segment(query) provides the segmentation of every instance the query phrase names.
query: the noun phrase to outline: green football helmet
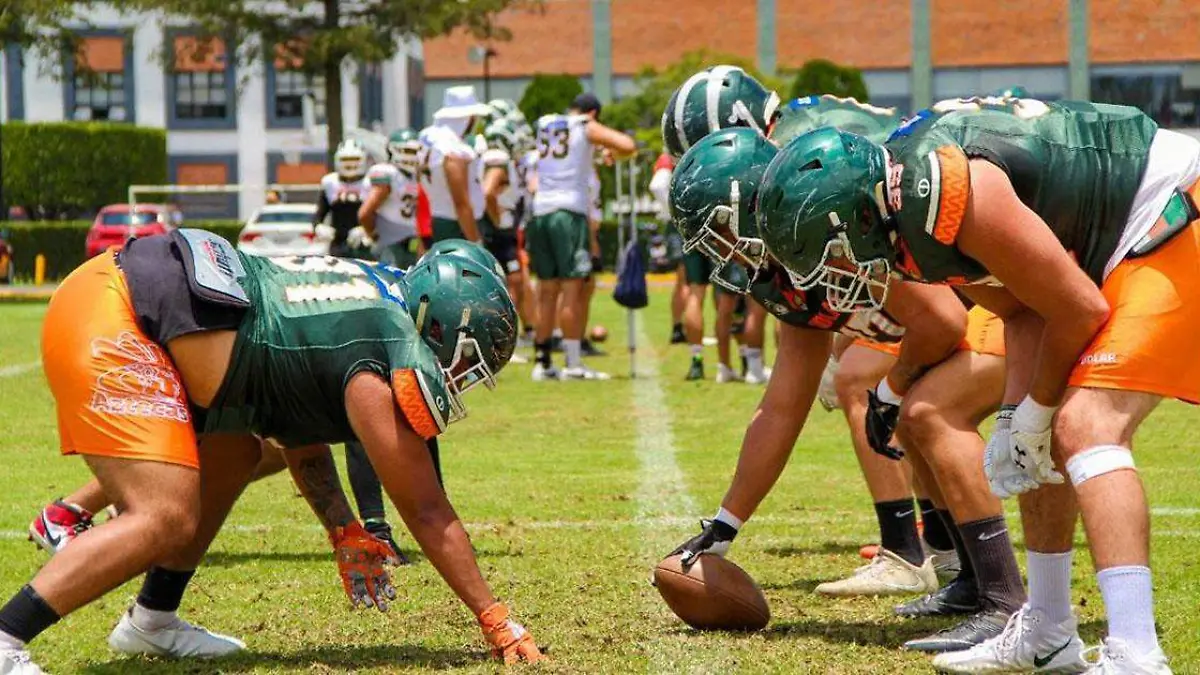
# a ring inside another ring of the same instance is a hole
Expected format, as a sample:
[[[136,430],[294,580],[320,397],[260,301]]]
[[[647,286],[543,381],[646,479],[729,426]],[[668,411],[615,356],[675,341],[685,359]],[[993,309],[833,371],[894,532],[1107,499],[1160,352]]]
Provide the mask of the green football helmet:
[[[490,124],[496,121],[506,119],[516,111],[519,112],[517,105],[514,101],[506,99],[493,99],[486,104],[491,110],[486,116],[486,122]]]
[[[423,146],[416,131],[407,128],[403,128],[392,132],[389,136],[387,142],[388,161],[410,176],[416,176],[420,166],[423,150]]]
[[[454,255],[470,260],[493,272],[503,279],[506,275],[497,258],[483,246],[464,239],[452,238],[434,243],[421,257],[416,264],[431,258],[442,255]]]
[[[494,390],[496,374],[511,360],[516,345],[517,329],[516,309],[503,281],[488,269],[469,259],[455,255],[424,256],[404,277],[404,297],[417,328],[425,342],[436,354],[445,377],[450,406],[450,422],[463,419],[467,412],[460,396],[480,384]]]
[[[756,217],[759,230],[769,253],[785,267],[797,287],[807,290],[819,285],[825,289],[827,302],[834,311],[849,312],[883,308],[895,254],[889,235],[889,213],[885,202],[887,158],[883,147],[854,134],[826,126],[798,137],[781,150],[767,170],[759,189]]]
[[[710,134],[691,147],[681,158],[672,175],[669,198],[672,221],[682,238],[685,252],[698,251],[715,263],[710,279],[712,283],[738,293],[748,292],[758,273],[765,266],[766,249],[755,224],[754,205],[762,177],[778,150],[765,136],[750,128],[729,128]],[[743,266],[748,274],[733,274],[730,265]]]
[[[994,91],[988,96],[996,96],[1006,98],[1029,98],[1030,96],[1026,88],[1020,85],[1016,85],[1011,87]]]
[[[777,114],[780,103],[779,96],[765,87],[738,66],[718,65],[695,74],[673,93],[662,116],[661,129],[665,150],[678,160],[694,144],[710,133],[729,127],[750,127],[765,135]]]
[[[484,135],[488,148],[503,150],[511,158],[515,157],[519,149],[519,133],[515,124],[510,119],[502,118],[491,123],[485,128]]]

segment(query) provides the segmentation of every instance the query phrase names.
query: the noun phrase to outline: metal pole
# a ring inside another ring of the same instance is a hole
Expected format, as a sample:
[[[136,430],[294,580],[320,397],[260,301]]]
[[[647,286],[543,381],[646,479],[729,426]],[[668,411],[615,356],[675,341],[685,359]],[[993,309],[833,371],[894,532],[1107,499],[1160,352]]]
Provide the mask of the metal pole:
[[[636,155],[627,161],[628,179],[630,206],[628,225],[629,225],[629,239],[635,246],[638,240],[636,208],[637,199],[636,176]],[[637,322],[636,310],[630,308],[627,313],[630,348],[630,367],[631,379],[636,377]]]
[[[485,51],[483,59],[484,95],[483,97],[485,101],[490,101],[490,60],[494,52],[489,47]]]

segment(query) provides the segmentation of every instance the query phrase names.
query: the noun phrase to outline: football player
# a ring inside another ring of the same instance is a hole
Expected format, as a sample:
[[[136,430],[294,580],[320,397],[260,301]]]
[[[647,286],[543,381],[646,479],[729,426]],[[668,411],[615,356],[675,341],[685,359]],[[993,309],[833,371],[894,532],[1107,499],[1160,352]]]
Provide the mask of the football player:
[[[398,129],[387,138],[387,162],[377,163],[368,170],[366,180],[370,190],[358,213],[358,220],[366,232],[375,242],[375,258],[387,265],[404,269],[410,267],[422,253],[422,245],[416,229],[416,215],[420,174],[423,164],[423,146],[417,133],[410,129]]]
[[[330,257],[259,258],[242,255],[223,239],[199,230],[181,229],[166,235],[133,240],[85,263],[60,284],[49,306],[42,334],[48,382],[56,400],[63,453],[80,454],[122,514],[103,527],[88,530],[53,558],[0,611],[0,671],[22,675],[40,674],[25,645],[61,618],[139,574],[148,572],[137,603],[123,616],[108,641],[121,652],[211,657],[244,648],[239,640],[198,629],[179,618],[175,611],[203,554],[260,461],[260,437],[282,449],[298,485],[329,532],[343,584],[352,604],[383,608],[395,595],[384,565],[393,553],[358,524],[346,503],[326,444],[360,438],[401,516],[447,583],[478,619],[486,640],[505,661],[542,659],[532,638],[494,597],[479,572],[468,537],[441,488],[424,442],[467,414],[460,397],[479,384],[492,387],[515,344],[515,311],[501,280],[490,270],[456,256],[436,256],[402,276],[385,266]]]
[[[608,379],[608,375],[585,367],[581,357],[581,342],[585,328],[579,310],[584,280],[593,271],[587,219],[590,206],[589,180],[595,146],[606,148],[619,158],[633,154],[636,146],[631,138],[598,122],[601,104],[592,94],[582,94],[573,101],[567,114],[547,114],[537,121],[537,188],[533,200],[534,219],[526,229],[525,245],[538,278],[539,320],[536,328],[535,345],[537,360],[532,376],[535,381],[566,379]],[[562,300],[561,321],[566,368],[560,373],[551,361],[551,337],[560,296]]]
[[[1170,357],[1195,352],[1200,313],[1200,287],[1193,280],[1200,244],[1196,202],[1200,187],[1200,141],[1160,128],[1141,111],[1123,106],[1027,99],[979,98],[943,102],[909,120],[882,146],[852,135],[822,129],[792,143],[769,171],[761,195],[779,208],[761,215],[766,246],[809,288],[821,288],[855,307],[874,307],[897,275],[929,283],[950,284],[1005,316],[1008,350],[1005,403],[987,447],[985,468],[993,493],[1003,497],[1020,494],[1028,550],[1029,602],[1012,620],[1004,634],[973,649],[938,657],[937,666],[951,672],[1003,672],[1087,667],[1089,673],[1170,673],[1154,623],[1147,500],[1131,452],[1133,433],[1164,396],[1200,403],[1200,378],[1189,361]],[[1108,620],[1108,635],[1091,664],[1085,664],[1069,594],[1074,522],[1081,511]],[[794,199],[801,194],[820,195],[810,203]]]
[[[432,215],[432,238],[434,242],[454,238],[462,238],[476,242],[482,242],[478,224],[485,212],[485,201],[481,183],[482,173],[479,156],[473,145],[473,139],[468,139],[480,118],[491,113],[491,107],[476,101],[474,86],[449,87],[444,94],[444,106],[434,113],[434,124],[420,131],[420,140],[425,146],[425,164],[419,175],[429,198]]]
[[[322,224],[328,217],[334,230],[334,237],[330,245],[330,254],[337,256],[349,256],[355,253],[347,243],[348,235],[358,224],[358,211],[367,194],[367,186],[364,180],[368,162],[366,150],[356,140],[346,140],[339,145],[334,156],[335,170],[322,177],[316,212],[313,218],[314,233],[317,225]]]
[[[521,178],[516,161],[519,150],[519,132],[515,123],[507,117],[501,117],[486,127],[484,134],[488,148],[482,157],[483,171],[483,189],[486,206],[484,217],[480,224],[485,247],[500,262],[511,296],[515,299],[521,297],[525,283],[523,269],[517,255],[517,240],[516,229],[523,213]]]

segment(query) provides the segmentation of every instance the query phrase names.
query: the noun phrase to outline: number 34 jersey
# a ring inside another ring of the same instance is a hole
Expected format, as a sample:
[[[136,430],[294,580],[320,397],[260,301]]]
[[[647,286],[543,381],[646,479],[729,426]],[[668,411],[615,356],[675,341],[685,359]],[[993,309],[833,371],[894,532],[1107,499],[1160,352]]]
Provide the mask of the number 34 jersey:
[[[416,221],[415,217],[418,195],[418,183],[415,176],[408,176],[392,163],[380,163],[371,167],[367,174],[366,181],[372,189],[378,186],[389,187],[389,194],[378,209],[375,229],[377,242],[385,247],[416,235]]]
[[[587,125],[590,118],[583,115],[571,115],[549,114],[538,119],[536,128],[538,157],[536,168],[537,188],[533,201],[533,215],[538,216],[546,215],[560,210],[566,210],[585,216],[589,215],[591,202],[589,184],[593,169],[593,157],[592,146],[587,137]]]
[[[352,377],[361,371],[376,374],[391,383],[396,404],[417,434],[429,439],[442,431],[448,422],[449,404],[444,377],[436,357],[417,331],[403,298],[402,272],[382,265],[321,256],[270,259],[238,254],[247,275],[240,281],[252,303],[239,328],[228,373],[204,421],[203,432],[252,432],[290,447],[315,443],[343,442],[354,438],[345,406],[344,390]]]

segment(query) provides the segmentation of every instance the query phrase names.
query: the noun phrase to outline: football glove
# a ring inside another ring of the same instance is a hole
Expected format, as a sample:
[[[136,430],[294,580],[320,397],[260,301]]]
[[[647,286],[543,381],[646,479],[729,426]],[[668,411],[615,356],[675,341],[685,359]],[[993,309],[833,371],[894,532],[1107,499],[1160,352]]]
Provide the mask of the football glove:
[[[355,522],[347,526],[337,528],[330,536],[344,589],[352,604],[352,608],[376,606],[381,612],[387,610],[388,601],[395,599],[396,592],[384,564],[398,564],[397,560],[390,546],[366,532],[359,523]]]
[[[819,401],[826,411],[832,411],[840,408],[840,402],[837,395],[835,384],[835,380],[839,364],[837,357],[831,355],[828,360],[822,375],[819,386],[817,396]]]
[[[491,647],[493,656],[502,659],[507,666],[522,660],[532,663],[546,659],[536,644],[531,634],[522,626],[509,618],[509,610],[504,604],[497,602],[490,606],[477,617],[484,636]]]
[[[865,429],[868,442],[874,452],[890,459],[899,461],[904,455],[904,450],[890,444],[899,420],[901,398],[887,389],[884,379],[872,390],[868,390],[868,405],[866,411]]]
[[[1022,471],[1013,461],[1010,447],[1012,418],[1015,406],[1008,405],[1002,407],[997,415],[992,433],[986,445],[984,456],[984,469],[992,493],[1000,499],[1005,499],[1036,488],[1037,484]]]
[[[701,519],[702,532],[688,540],[671,552],[667,557],[681,554],[681,566],[686,572],[702,553],[710,553],[720,557],[724,557],[739,530],[724,522],[716,520]]]
[[[1055,470],[1051,450],[1051,426],[1056,408],[1041,405],[1027,395],[1013,413],[1010,440],[1010,446],[1014,462],[1030,478],[1038,484],[1060,484],[1064,482],[1062,474]]]

